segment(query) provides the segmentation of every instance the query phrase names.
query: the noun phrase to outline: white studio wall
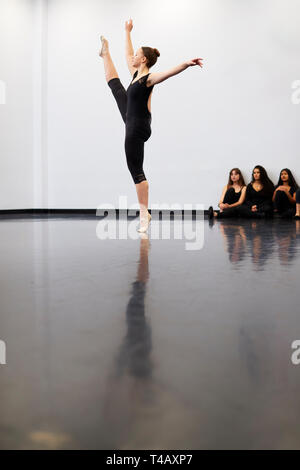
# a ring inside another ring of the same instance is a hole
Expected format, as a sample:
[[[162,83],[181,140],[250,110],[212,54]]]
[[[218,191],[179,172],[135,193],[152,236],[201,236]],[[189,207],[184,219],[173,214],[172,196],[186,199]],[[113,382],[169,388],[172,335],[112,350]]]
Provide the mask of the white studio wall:
[[[33,9],[32,1],[24,0],[0,0],[0,182],[0,209],[7,209],[32,208],[34,203],[33,194],[34,190],[33,173],[33,92],[32,88],[33,80],[32,58],[33,50],[32,30],[33,26]]]
[[[253,165],[260,164],[266,167],[275,183],[281,167],[290,167],[300,182],[300,166],[298,152],[300,105],[291,98],[300,77],[300,32],[299,28],[300,4],[299,0],[257,0],[240,2],[235,0],[156,0],[148,1],[60,0],[42,1],[46,9],[37,11],[37,2],[9,1],[0,3],[2,9],[13,3],[28,12],[22,15],[22,25],[27,17],[26,30],[21,37],[28,38],[21,62],[15,58],[15,67],[9,61],[19,43],[17,32],[1,19],[1,67],[0,80],[6,81],[8,97],[14,82],[23,110],[15,107],[8,113],[8,103],[0,107],[1,130],[5,128],[0,144],[2,173],[1,208],[27,207],[62,208],[95,208],[106,203],[119,207],[119,196],[127,196],[127,206],[136,202],[135,188],[126,165],[124,146],[124,125],[111,92],[105,81],[102,59],[98,55],[101,33],[108,37],[112,56],[122,82],[127,89],[131,78],[126,66],[124,22],[131,16],[134,23],[132,38],[135,50],[142,45],[157,47],[162,54],[152,71],[162,71],[195,57],[204,57],[204,68],[192,67],[154,87],[152,102],[152,136],[145,145],[144,170],[150,185],[150,204],[204,204],[205,208],[217,202],[231,167],[240,166],[248,181]],[[30,41],[30,4],[33,9],[35,46]],[[25,75],[27,82],[26,87],[17,87]],[[30,81],[34,84],[35,95],[31,98]],[[20,178],[13,184],[16,168]],[[14,25],[19,13],[9,19]],[[22,127],[19,119],[27,121]]]

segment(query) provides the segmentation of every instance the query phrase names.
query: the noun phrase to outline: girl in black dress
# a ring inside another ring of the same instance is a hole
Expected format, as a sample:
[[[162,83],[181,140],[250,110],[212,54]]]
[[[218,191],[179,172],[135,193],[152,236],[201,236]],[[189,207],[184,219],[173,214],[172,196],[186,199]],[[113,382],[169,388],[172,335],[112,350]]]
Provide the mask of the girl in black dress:
[[[278,214],[281,218],[292,218],[295,214],[295,209],[296,201],[295,194],[298,188],[298,186],[292,173],[289,169],[285,168],[286,169],[281,170],[277,186],[276,187],[273,196],[274,212]]]
[[[252,172],[252,181],[248,185],[246,191],[245,203],[238,207],[237,210],[240,216],[251,218],[257,218],[270,217],[273,212],[273,208],[272,199],[274,191],[274,185],[271,180],[270,180],[264,167],[257,165]]]
[[[230,172],[228,182],[224,188],[218,206],[220,209],[219,213],[214,211],[212,206],[209,207],[209,217],[211,220],[214,216],[219,219],[224,218],[233,217],[238,215],[237,208],[243,203],[245,199],[246,189],[246,185],[242,174],[239,168],[233,168]]]

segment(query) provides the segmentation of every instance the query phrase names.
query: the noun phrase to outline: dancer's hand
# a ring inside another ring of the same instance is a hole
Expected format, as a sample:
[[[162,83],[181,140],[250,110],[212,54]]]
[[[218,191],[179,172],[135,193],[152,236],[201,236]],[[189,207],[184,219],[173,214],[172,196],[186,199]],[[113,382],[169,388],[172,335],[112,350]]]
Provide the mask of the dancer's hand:
[[[198,65],[202,68],[203,66],[202,61],[204,60],[201,58],[196,58],[191,60],[187,62],[186,61],[187,66],[193,66]]]
[[[133,28],[133,23],[131,17],[129,20],[125,22],[125,30],[129,32],[131,32]]]
[[[257,210],[257,205],[253,205],[251,209],[253,213],[254,212],[257,212],[258,208]]]

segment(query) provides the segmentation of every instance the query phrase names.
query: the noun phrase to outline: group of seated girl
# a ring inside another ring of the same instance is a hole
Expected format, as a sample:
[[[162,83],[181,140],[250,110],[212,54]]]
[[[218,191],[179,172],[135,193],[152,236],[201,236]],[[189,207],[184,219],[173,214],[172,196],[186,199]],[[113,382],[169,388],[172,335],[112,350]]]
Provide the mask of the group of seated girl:
[[[212,206],[209,207],[209,218],[247,217],[250,218],[264,218],[271,217],[275,214],[283,218],[294,218],[300,220],[300,190],[291,171],[288,168],[281,170],[276,187],[268,176],[264,167],[258,165],[253,169],[252,176],[252,180],[247,186],[241,172],[237,167],[231,170],[229,176],[228,184],[224,187],[220,201],[218,205],[220,209],[219,212],[215,212]]]

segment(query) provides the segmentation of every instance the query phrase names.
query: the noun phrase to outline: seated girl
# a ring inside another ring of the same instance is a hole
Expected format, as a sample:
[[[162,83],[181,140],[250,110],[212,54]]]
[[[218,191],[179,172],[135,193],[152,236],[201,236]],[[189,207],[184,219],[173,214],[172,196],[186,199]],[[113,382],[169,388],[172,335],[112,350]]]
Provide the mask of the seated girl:
[[[296,201],[296,214],[294,218],[297,220],[300,220],[300,189],[297,189],[297,190],[294,196]]]
[[[273,196],[274,212],[278,214],[281,218],[292,218],[295,214],[295,209],[296,201],[295,194],[298,186],[291,171],[288,168],[281,170],[278,183],[275,189]]]
[[[224,188],[218,205],[220,209],[219,213],[213,211],[213,207],[211,205],[209,208],[209,218],[211,219],[214,217],[218,218],[222,218],[233,217],[237,215],[236,209],[243,203],[245,199],[246,189],[246,185],[243,176],[239,168],[233,168],[230,172],[228,182]]]
[[[258,165],[253,169],[252,176],[252,181],[248,185],[246,191],[245,202],[237,208],[237,211],[240,216],[250,218],[255,218],[272,217],[273,209],[272,199],[274,191],[274,185],[271,180],[270,180],[264,167]]]

